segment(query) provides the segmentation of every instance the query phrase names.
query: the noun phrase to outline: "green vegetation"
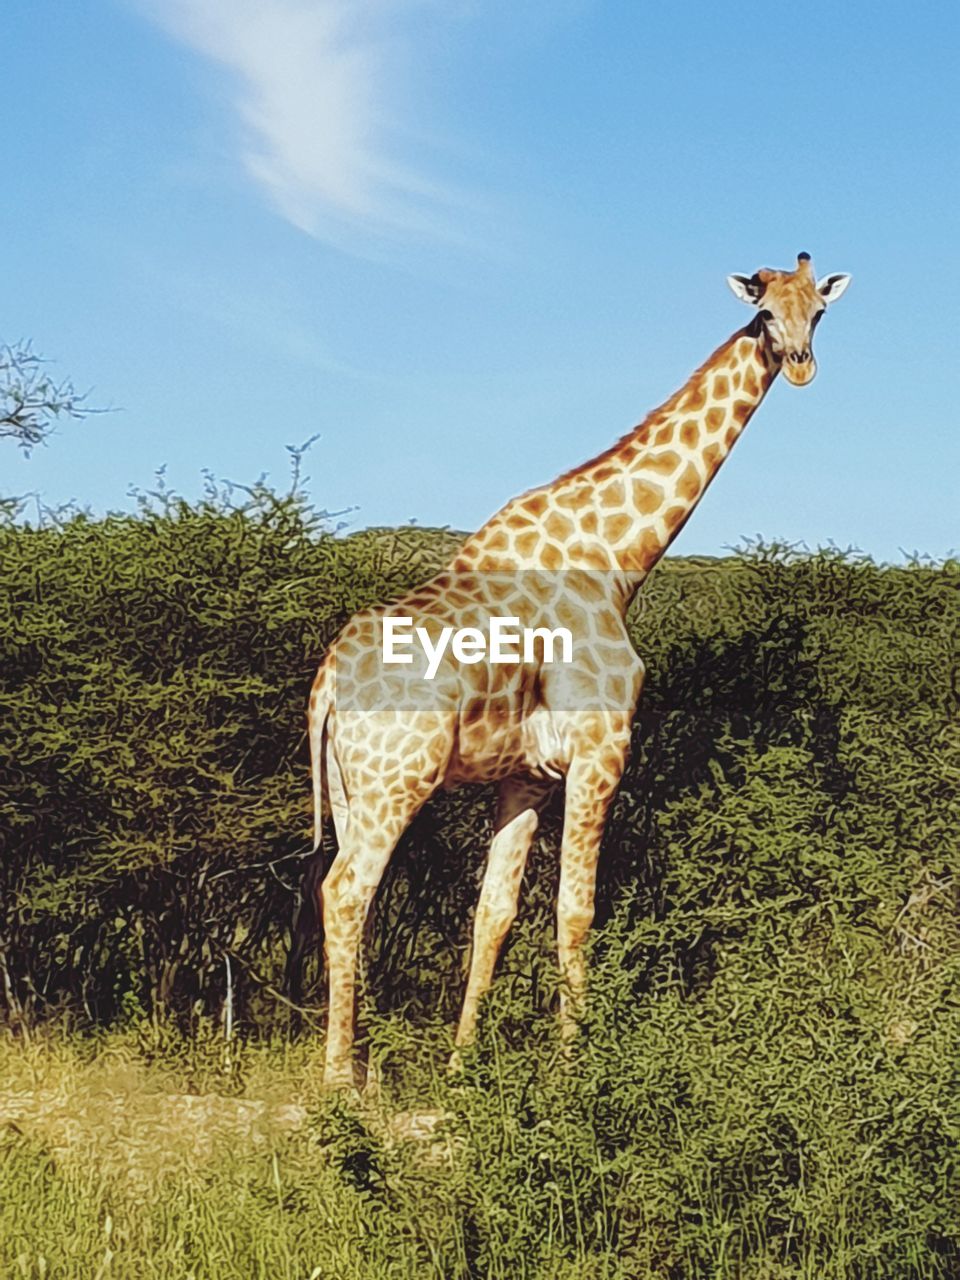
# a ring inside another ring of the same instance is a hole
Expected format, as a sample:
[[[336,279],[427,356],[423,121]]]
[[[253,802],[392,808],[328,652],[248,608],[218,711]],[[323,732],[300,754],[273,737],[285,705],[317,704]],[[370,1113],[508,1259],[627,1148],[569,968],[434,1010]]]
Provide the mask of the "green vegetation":
[[[417,529],[334,537],[303,501],[258,487],[237,499],[215,489],[193,506],[160,489],[133,515],[0,525],[0,1001],[11,1031],[0,1045],[0,1276],[269,1277],[604,1278],[807,1280],[954,1277],[960,1268],[960,877],[960,565],[881,567],[854,556],[754,547],[728,559],[665,562],[639,600],[632,627],[649,672],[630,767],[607,834],[587,1022],[567,1065],[557,1044],[551,923],[559,814],[548,823],[526,878],[523,909],[461,1078],[442,1073],[490,820],[485,795],[462,791],[431,805],[402,844],[377,906],[366,1043],[381,1076],[382,1100],[365,1108],[317,1095],[319,1031],[296,1038],[277,991],[309,815],[302,708],[322,648],[356,607],[396,593],[443,561],[456,537]],[[227,1043],[221,1023],[229,980],[237,1035]]]

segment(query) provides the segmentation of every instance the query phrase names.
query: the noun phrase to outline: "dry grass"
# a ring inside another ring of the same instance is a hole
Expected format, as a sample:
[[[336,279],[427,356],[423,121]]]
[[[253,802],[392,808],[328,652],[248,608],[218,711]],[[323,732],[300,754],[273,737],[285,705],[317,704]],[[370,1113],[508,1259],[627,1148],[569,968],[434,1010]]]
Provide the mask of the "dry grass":
[[[0,1130],[14,1131],[43,1148],[63,1169],[97,1168],[104,1178],[138,1195],[173,1172],[194,1172],[229,1155],[250,1154],[267,1149],[271,1141],[302,1126],[307,1113],[303,1100],[279,1100],[290,1093],[290,1076],[270,1069],[254,1055],[255,1077],[239,1097],[217,1091],[214,1081],[186,1092],[183,1068],[146,1061],[131,1038],[119,1037],[92,1054],[63,1038],[45,1037],[24,1046],[7,1038],[0,1041]],[[230,1077],[225,1072],[221,1087],[231,1087]]]

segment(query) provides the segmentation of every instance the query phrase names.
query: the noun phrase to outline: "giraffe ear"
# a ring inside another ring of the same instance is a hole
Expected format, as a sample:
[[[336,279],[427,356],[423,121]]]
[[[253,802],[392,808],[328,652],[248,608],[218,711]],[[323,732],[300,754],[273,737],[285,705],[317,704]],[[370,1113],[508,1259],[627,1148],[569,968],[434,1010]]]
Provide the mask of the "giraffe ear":
[[[844,292],[853,278],[848,274],[833,274],[824,277],[817,282],[817,291],[826,304],[834,303]]]
[[[737,298],[750,305],[755,305],[759,300],[764,289],[756,276],[752,277],[734,274],[727,277],[727,283]]]

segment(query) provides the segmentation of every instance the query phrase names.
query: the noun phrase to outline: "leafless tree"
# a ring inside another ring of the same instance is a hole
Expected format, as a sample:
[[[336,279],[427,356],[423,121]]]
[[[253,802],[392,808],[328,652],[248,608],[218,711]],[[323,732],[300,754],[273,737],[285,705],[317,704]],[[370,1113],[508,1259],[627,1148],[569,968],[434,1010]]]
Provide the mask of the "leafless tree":
[[[20,342],[13,345],[0,345],[0,438],[13,438],[27,454],[35,446],[44,442],[61,418],[81,419],[95,410],[85,404],[87,393],[78,392],[71,380],[56,381],[46,370],[46,361],[33,350],[30,342]]]

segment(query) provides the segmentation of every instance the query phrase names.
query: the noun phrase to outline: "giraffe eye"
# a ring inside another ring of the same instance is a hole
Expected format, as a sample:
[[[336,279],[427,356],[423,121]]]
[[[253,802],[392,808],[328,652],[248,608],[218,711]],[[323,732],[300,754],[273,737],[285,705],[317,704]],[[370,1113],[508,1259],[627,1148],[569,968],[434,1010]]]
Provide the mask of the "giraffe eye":
[[[811,329],[815,329],[823,316],[826,308],[821,308],[813,317],[811,323]]]

